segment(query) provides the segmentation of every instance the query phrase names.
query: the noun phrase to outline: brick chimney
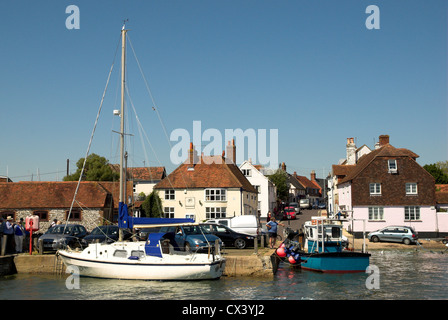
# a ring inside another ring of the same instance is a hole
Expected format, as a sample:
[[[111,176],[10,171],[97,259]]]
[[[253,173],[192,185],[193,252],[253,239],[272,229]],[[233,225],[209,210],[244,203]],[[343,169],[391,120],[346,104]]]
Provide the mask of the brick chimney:
[[[381,147],[387,144],[389,144],[389,135],[380,135],[379,138],[379,147]]]
[[[282,162],[281,167],[282,170],[286,172],[286,166],[285,162]]]
[[[236,164],[236,150],[235,141],[233,138],[232,141],[228,141],[228,145],[226,147],[226,155],[227,153],[226,161],[230,161],[235,164]]]
[[[312,170],[310,175],[311,179],[311,181],[316,181],[316,174],[314,170]]]
[[[347,138],[346,153],[346,164],[349,165],[355,165],[356,163],[356,146],[354,142],[354,138]]]
[[[194,167],[197,162],[198,158],[196,154],[196,151],[194,147],[192,142],[190,142],[189,154],[188,159],[188,169],[190,170],[194,170]]]

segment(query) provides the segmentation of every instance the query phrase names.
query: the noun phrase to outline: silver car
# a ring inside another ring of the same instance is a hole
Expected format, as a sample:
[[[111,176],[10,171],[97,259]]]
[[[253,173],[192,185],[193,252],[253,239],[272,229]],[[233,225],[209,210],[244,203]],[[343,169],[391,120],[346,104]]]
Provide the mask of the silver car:
[[[369,241],[374,242],[378,242],[382,241],[387,242],[396,242],[403,243],[407,245],[412,243],[416,243],[418,239],[418,235],[416,231],[412,227],[404,226],[389,226],[370,233],[369,232],[368,237]]]

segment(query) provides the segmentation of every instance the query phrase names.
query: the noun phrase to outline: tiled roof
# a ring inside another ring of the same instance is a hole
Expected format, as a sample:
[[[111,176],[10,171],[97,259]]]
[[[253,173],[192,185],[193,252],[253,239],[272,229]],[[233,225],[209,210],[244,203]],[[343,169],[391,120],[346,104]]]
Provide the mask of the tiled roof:
[[[159,181],[166,177],[165,167],[132,167],[127,169],[128,176],[128,180],[141,181]],[[114,164],[110,166],[115,172],[119,172],[119,165]]]
[[[354,178],[361,172],[375,159],[379,157],[409,157],[415,159],[419,157],[418,155],[411,151],[407,149],[401,148],[396,148],[389,144],[386,144],[380,148],[375,150],[361,157],[356,165],[350,170],[345,178],[340,181],[340,184],[351,180]],[[341,165],[337,167],[342,167]]]
[[[357,165],[332,165],[332,167],[333,175],[338,176],[345,176]]]
[[[436,184],[436,193],[435,191],[436,198],[436,202],[440,204],[448,204],[448,184]]]
[[[305,176],[301,176],[297,175],[295,177],[304,188],[320,189],[320,186],[319,186],[315,184],[310,180],[306,177]]]
[[[0,209],[19,209],[60,208],[70,208],[78,182],[18,182],[16,183],[0,183]],[[119,182],[81,182],[76,199],[84,206],[90,208],[101,208],[105,206],[107,195],[111,194],[116,201],[114,201],[114,207],[118,207]],[[132,195],[132,184],[128,184],[127,193]]]
[[[177,168],[163,180],[154,186],[155,189],[182,189],[205,188],[241,188],[246,191],[257,193],[255,189],[234,163],[226,163],[225,157],[219,156],[202,156],[200,162],[194,165],[194,170],[187,169],[190,165],[186,161]]]

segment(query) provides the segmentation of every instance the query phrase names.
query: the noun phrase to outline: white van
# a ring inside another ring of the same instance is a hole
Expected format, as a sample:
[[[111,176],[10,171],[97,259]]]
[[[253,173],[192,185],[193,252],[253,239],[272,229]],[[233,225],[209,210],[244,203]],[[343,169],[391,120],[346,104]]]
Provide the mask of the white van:
[[[311,206],[310,199],[300,199],[300,209],[311,209]]]
[[[221,224],[227,226],[237,232],[255,236],[261,231],[261,226],[258,219],[255,215],[245,215],[229,218],[224,218],[210,219],[205,222]]]

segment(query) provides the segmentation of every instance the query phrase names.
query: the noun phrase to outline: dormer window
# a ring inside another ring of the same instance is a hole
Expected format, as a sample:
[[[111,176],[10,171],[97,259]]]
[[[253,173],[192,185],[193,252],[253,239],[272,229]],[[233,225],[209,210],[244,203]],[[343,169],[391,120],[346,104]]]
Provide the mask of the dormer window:
[[[397,173],[397,163],[395,159],[391,160],[388,160],[388,172],[391,173]]]

